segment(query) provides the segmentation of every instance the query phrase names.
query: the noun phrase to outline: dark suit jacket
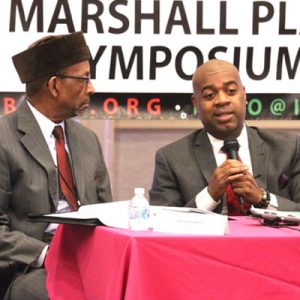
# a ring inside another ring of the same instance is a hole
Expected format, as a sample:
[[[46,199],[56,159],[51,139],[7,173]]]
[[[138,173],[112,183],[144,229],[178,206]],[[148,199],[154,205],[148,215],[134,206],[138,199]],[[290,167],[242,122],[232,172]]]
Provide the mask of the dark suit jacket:
[[[0,261],[2,265],[11,263],[28,265],[37,259],[46,244],[42,241],[44,232],[48,224],[44,223],[33,223],[26,220],[28,214],[54,213],[58,204],[59,192],[58,179],[56,169],[48,147],[38,124],[26,102],[24,102],[17,111],[7,116],[0,118]],[[66,131],[72,162],[78,196],[82,204],[89,204],[101,202],[107,202],[112,200],[109,176],[104,161],[100,144],[95,134],[74,120],[66,120]]]
[[[156,154],[155,169],[152,187],[149,192],[150,196],[150,203],[153,205],[186,206],[195,207],[195,198],[198,193],[207,186],[210,179],[216,167],[216,163],[211,145],[205,130],[201,129],[181,139],[158,150]],[[300,209],[299,201],[300,203],[300,140],[298,136],[285,133],[277,133],[252,127],[247,127],[250,151],[253,173],[258,185],[276,195],[279,205],[279,210],[296,210]],[[214,211],[221,212],[223,207],[222,202]]]

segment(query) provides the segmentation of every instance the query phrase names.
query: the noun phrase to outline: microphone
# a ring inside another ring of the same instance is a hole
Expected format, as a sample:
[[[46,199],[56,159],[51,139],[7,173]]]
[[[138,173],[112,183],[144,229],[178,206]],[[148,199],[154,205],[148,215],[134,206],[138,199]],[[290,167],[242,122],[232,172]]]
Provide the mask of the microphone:
[[[224,143],[222,149],[227,155],[228,158],[238,160],[238,156],[239,144],[236,138],[228,137],[224,139]],[[242,207],[242,210],[244,205],[244,200],[242,196],[237,195],[237,196]]]
[[[236,138],[233,138],[229,137],[224,140],[224,144],[222,148],[222,149],[227,155],[229,159],[233,159],[238,160],[238,156],[239,144]]]

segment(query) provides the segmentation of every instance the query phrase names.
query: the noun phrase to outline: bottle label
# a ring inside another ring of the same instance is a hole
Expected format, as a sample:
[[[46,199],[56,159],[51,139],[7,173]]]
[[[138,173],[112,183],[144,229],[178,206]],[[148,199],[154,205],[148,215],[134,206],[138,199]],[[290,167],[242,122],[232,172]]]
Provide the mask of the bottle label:
[[[150,215],[150,211],[148,207],[146,207],[142,208],[134,206],[131,206],[129,214],[129,218],[132,219],[140,219],[138,218],[145,220],[149,219]]]
[[[129,209],[129,222],[128,227],[133,230],[148,230],[150,227],[150,211],[149,207],[145,207],[131,206]]]

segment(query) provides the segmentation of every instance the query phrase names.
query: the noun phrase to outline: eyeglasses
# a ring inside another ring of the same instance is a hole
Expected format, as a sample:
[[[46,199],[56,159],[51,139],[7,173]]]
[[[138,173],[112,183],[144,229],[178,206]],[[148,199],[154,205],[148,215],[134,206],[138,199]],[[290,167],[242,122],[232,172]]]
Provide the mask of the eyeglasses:
[[[72,79],[76,79],[79,80],[84,81],[85,85],[86,86],[87,86],[91,79],[91,76],[89,75],[86,77],[72,76],[70,75],[66,75],[58,73],[54,75],[62,79],[68,78]]]

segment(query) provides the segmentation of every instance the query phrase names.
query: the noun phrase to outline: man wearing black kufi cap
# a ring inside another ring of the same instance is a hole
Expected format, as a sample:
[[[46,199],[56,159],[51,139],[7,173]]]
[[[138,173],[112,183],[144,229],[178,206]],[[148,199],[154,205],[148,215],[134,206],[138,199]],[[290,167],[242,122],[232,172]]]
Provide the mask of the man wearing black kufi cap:
[[[22,83],[26,84],[27,98],[14,113],[0,118],[0,282],[0,293],[9,286],[4,299],[48,299],[45,283],[46,273],[43,264],[51,238],[56,229],[52,224],[27,222],[28,214],[40,214],[76,210],[81,205],[112,201],[109,176],[103,158],[101,146],[95,134],[77,122],[69,119],[82,113],[89,105],[90,96],[95,92],[90,79],[89,51],[82,33],[78,32],[72,34],[45,37],[30,45],[28,49],[14,56],[13,61]],[[52,131],[58,124],[62,130],[71,168],[73,188],[72,196],[75,200],[71,202],[62,187],[64,181],[59,171],[59,162],[56,144],[58,138]]]

